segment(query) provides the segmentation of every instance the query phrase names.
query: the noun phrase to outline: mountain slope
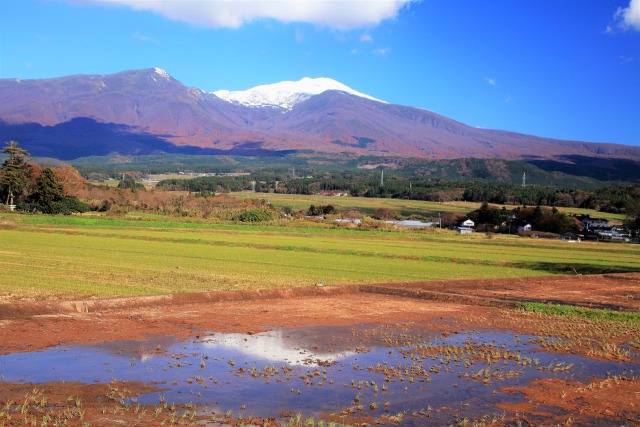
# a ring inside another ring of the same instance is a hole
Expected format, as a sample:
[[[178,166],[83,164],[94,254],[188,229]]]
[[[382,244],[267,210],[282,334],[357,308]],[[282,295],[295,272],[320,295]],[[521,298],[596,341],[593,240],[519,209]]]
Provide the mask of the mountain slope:
[[[322,153],[351,153],[358,155],[440,158],[569,159],[573,156],[622,158],[640,160],[640,148],[622,145],[554,140],[509,132],[474,128],[425,110],[386,103],[356,91],[331,79],[303,79],[298,82],[283,82],[238,92],[222,91],[211,93],[185,86],[160,69],[154,68],[107,75],[82,75],[40,80],[0,79],[0,129],[3,140],[15,139],[37,156],[41,151],[49,156],[78,157],[100,153],[143,154],[169,152],[228,153],[242,151],[260,154],[287,152],[291,150],[309,150]]]
[[[219,134],[226,135],[244,127],[247,117],[254,115],[253,111],[232,106],[216,97],[183,85],[160,69],[130,71],[104,76],[73,76],[42,80],[0,80],[0,118],[5,124],[36,123],[43,125],[57,125],[75,118],[92,118],[99,122],[126,125],[139,132],[153,134],[179,145],[201,145],[216,139]],[[262,136],[253,136],[250,132],[246,135],[240,135],[240,139],[254,139]]]
[[[323,137],[327,143],[337,143],[361,154],[382,153],[396,154],[400,152],[407,156],[430,158],[493,158],[512,159],[535,158],[556,158],[569,152],[586,156],[603,156],[640,158],[640,148],[614,144],[589,143],[549,139],[509,132],[474,128],[429,111],[403,106],[376,102],[337,92],[325,92],[298,105],[284,115],[279,123],[281,131],[293,131]]]

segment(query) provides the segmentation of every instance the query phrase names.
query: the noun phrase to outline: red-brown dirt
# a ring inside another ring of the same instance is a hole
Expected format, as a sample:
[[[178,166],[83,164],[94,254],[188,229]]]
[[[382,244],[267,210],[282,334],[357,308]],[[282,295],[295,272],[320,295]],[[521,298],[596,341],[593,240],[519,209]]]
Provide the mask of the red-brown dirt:
[[[640,274],[627,274],[487,280],[442,281],[417,283],[335,287],[318,287],[288,290],[249,291],[79,301],[13,302],[0,305],[0,354],[34,351],[66,343],[96,343],[120,340],[141,340],[151,335],[161,334],[181,338],[194,337],[211,331],[255,333],[270,328],[327,325],[353,325],[361,323],[398,324],[408,322],[427,323],[433,330],[441,330],[444,334],[477,328],[505,328],[520,333],[535,333],[536,323],[515,319],[510,308],[519,300],[534,300],[596,307],[619,308],[640,313]],[[591,384],[574,384],[561,381],[539,381],[507,391],[525,395],[526,404],[502,406],[512,419],[526,420],[527,415],[539,415],[552,398],[553,405],[576,415],[574,419],[604,416],[633,426],[640,422],[640,382],[636,379],[618,379],[618,383],[600,379]],[[92,402],[105,393],[105,385],[83,386],[68,384],[47,385],[42,388],[56,390],[51,396],[77,394],[86,402]],[[0,403],[14,399],[29,387],[0,382]],[[86,409],[86,419],[99,419],[98,404]],[[130,422],[116,422],[112,416],[113,425],[155,425],[152,421],[136,424],[122,412]],[[129,385],[133,394],[150,385]],[[614,385],[617,394],[614,400],[606,390]]]

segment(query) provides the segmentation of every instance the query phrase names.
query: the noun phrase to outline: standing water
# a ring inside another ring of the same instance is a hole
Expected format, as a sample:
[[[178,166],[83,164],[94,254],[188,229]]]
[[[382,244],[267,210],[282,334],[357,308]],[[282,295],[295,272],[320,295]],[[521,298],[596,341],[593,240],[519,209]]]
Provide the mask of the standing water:
[[[103,383],[113,381],[138,381],[155,385],[163,391],[138,396],[138,404],[155,405],[162,401],[184,404],[189,403],[221,413],[230,411],[280,419],[299,413],[306,417],[341,419],[385,420],[404,425],[439,425],[463,418],[478,419],[483,416],[498,418],[502,413],[495,404],[520,401],[521,395],[502,392],[500,388],[523,385],[541,377],[580,381],[637,370],[638,364],[605,362],[572,355],[550,354],[534,343],[535,337],[492,331],[479,331],[444,336],[419,326],[360,325],[355,327],[326,326],[296,329],[279,329],[257,334],[215,333],[190,341],[179,341],[164,337],[152,337],[145,341],[110,342],[97,345],[64,345],[42,351],[0,356],[0,371],[3,381],[36,383],[63,382]]]

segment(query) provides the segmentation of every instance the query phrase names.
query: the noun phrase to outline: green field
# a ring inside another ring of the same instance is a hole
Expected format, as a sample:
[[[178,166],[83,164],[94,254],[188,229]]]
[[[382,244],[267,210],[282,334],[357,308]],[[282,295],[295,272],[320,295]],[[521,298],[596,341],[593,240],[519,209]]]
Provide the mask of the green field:
[[[585,273],[640,271],[640,246],[584,242],[571,244],[561,241],[500,236],[488,239],[483,235],[462,236],[446,231],[368,231],[301,225],[296,226],[283,222],[271,225],[248,226],[148,215],[131,215],[126,217],[0,214],[0,300],[16,297],[62,297],[131,295],[190,292],[229,289],[247,289],[310,286],[320,282],[333,285],[442,279],[515,277],[568,273]]]
[[[290,207],[296,210],[307,210],[311,204],[318,205],[332,205],[341,211],[353,209],[371,215],[376,208],[388,208],[405,216],[414,215],[437,218],[439,213],[452,212],[467,213],[480,207],[481,203],[463,202],[464,201],[442,203],[425,201],[385,198],[343,197],[312,195],[301,195],[270,193],[238,192],[233,195],[240,198],[263,199],[280,208],[286,206]]]
[[[274,206],[281,208],[287,206],[297,210],[307,210],[311,204],[320,205],[332,205],[341,211],[355,209],[367,214],[372,214],[375,209],[381,207],[388,208],[405,216],[414,214],[437,219],[438,213],[453,212],[465,214],[479,208],[482,203],[460,201],[446,202],[440,202],[384,198],[342,197],[311,195],[300,195],[269,193],[240,192],[233,193],[236,197],[257,199],[270,201]],[[572,215],[588,215],[607,219],[612,223],[621,224],[624,219],[624,214],[601,212],[588,209],[559,207],[560,211]],[[518,207],[513,205],[504,205],[509,210]],[[495,205],[502,208],[502,205]]]

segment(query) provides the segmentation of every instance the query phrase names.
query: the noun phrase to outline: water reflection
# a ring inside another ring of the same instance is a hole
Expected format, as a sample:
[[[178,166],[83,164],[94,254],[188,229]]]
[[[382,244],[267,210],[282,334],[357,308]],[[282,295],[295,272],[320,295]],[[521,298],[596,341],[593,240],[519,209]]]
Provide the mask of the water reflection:
[[[321,334],[314,333],[312,329],[306,329],[304,335],[300,335],[299,331],[279,330],[258,334],[215,334],[201,341],[204,347],[214,351],[236,352],[253,359],[293,365],[312,365],[333,363],[352,355],[356,352],[348,347],[353,346],[345,341],[342,346],[337,340],[331,345],[325,341],[318,341],[316,345],[309,342],[311,337],[321,337]],[[343,331],[328,328],[332,334],[332,338]]]
[[[276,418],[286,411],[318,417],[325,413],[366,415],[374,417],[415,414],[402,420],[403,425],[448,424],[454,411],[459,417],[496,413],[495,403],[519,400],[520,396],[501,393],[500,387],[522,385],[536,378],[556,378],[585,381],[592,377],[638,369],[638,364],[597,361],[573,355],[550,354],[528,341],[530,337],[492,331],[479,331],[443,336],[418,325],[387,327],[361,324],[357,327],[322,327],[295,329],[280,329],[258,334],[229,334],[215,333],[195,340],[179,341],[157,335],[145,341],[112,342],[95,345],[66,345],[37,352],[0,356],[0,373],[4,381],[37,383],[57,381],[108,382],[112,379],[156,383],[166,391],[141,396],[138,400],[141,404],[157,404],[162,397],[168,402],[196,404],[223,412],[245,407],[247,413]]]

